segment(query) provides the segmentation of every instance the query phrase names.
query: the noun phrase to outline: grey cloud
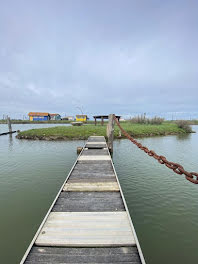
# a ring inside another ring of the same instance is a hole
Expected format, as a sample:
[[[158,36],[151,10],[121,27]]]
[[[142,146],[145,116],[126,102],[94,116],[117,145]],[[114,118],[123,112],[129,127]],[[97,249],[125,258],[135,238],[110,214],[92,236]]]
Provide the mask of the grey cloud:
[[[0,3],[0,116],[11,111],[11,115],[20,116],[30,111],[47,111],[73,114],[78,111],[76,107],[80,105],[88,113],[107,113],[114,112],[118,114],[129,115],[136,112],[169,112],[173,111],[184,112],[197,111],[198,56],[197,49],[198,39],[197,32],[198,20],[196,10],[198,4],[194,2],[178,1],[104,1],[43,1],[8,1]]]

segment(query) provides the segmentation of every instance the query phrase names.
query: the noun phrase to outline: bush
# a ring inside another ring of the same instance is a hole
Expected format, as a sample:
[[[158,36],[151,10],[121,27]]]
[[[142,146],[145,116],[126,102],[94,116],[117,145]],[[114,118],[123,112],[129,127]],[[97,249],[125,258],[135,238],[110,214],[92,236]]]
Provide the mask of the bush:
[[[163,123],[164,119],[156,116],[153,118],[146,118],[146,114],[140,116],[139,115],[130,119],[130,122],[138,124],[144,124],[159,125]]]
[[[178,127],[184,130],[188,133],[191,133],[192,131],[192,129],[188,122],[189,121],[184,120],[180,120],[175,123],[179,126]]]

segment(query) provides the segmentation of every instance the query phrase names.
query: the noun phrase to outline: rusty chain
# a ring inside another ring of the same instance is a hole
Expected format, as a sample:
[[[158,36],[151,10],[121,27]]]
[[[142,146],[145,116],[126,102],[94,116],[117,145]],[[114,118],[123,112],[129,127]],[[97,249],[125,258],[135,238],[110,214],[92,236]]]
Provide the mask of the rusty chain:
[[[145,152],[145,153],[154,158],[161,164],[163,164],[174,171],[176,173],[181,175],[184,174],[187,180],[195,184],[198,184],[198,173],[194,172],[189,172],[184,169],[180,164],[168,161],[165,156],[158,155],[152,150],[150,150],[146,147],[144,146],[127,133],[121,126],[114,114],[114,119],[116,123],[124,135],[134,144],[139,148]]]

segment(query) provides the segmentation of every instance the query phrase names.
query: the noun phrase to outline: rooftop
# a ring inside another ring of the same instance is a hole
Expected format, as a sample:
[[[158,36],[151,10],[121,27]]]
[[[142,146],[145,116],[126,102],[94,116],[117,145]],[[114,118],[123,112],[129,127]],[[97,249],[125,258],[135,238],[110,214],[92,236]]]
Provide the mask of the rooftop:
[[[49,114],[50,113],[42,112],[29,112],[28,116],[48,116]]]
[[[50,114],[50,116],[54,116],[61,115],[56,113],[54,114]]]

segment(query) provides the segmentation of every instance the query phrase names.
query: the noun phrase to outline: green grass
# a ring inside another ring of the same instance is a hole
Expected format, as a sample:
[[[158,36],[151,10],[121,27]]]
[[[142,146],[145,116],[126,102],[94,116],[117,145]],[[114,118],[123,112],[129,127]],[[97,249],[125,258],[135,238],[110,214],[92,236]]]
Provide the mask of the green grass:
[[[18,138],[35,139],[49,139],[53,140],[58,139],[87,139],[88,137],[93,135],[106,136],[106,125],[103,126],[99,125],[96,126],[92,124],[88,124],[81,126],[62,126],[47,128],[37,129],[33,129],[21,132],[18,134]],[[135,137],[153,136],[162,135],[178,134],[187,133],[182,129],[178,128],[177,124],[172,123],[168,123],[164,122],[163,124],[159,125],[132,124],[129,122],[122,122],[121,125],[129,134]],[[115,138],[119,138],[119,128],[115,125],[115,133],[114,131]]]

